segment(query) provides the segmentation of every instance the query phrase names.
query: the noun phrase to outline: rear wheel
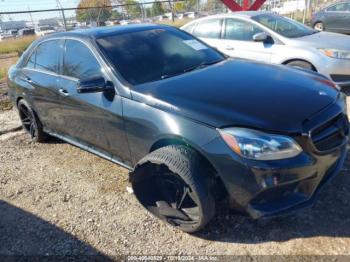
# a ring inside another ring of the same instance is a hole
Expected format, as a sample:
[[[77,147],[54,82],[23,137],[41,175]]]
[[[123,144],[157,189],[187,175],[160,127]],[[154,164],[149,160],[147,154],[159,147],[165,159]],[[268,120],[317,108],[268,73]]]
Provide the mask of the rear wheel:
[[[286,63],[287,66],[296,67],[306,69],[313,71],[316,71],[313,65],[305,61],[299,60],[296,60]]]
[[[131,176],[131,180],[136,197],[143,206],[155,216],[172,225],[186,232],[193,232],[199,230],[209,222],[215,213],[215,201],[209,190],[208,176],[198,154],[193,150],[184,146],[176,145],[161,148],[151,153],[139,162],[135,170]]]
[[[315,22],[314,28],[315,30],[320,31],[324,31],[324,24],[321,22],[317,22],[316,24]]]
[[[31,137],[33,141],[38,142],[43,142],[47,139],[47,135],[43,132],[42,126],[38,118],[25,100],[21,99],[18,103],[18,110],[20,118],[23,128]]]

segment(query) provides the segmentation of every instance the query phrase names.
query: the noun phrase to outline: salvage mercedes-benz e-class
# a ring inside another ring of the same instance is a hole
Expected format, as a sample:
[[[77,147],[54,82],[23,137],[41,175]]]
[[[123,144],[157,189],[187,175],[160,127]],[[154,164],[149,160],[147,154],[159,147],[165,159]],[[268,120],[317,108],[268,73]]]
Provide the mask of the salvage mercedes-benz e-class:
[[[229,59],[199,40],[188,34],[172,27],[156,25],[133,25],[59,33],[38,40],[29,47],[18,62],[9,72],[9,93],[18,110],[24,128],[35,141],[43,142],[49,134],[117,163],[131,170],[130,180],[135,194],[140,203],[156,216],[184,231],[193,232],[203,227],[214,216],[216,204],[225,202],[246,211],[254,218],[273,216],[310,204],[324,184],[338,173],[344,161],[348,139],[348,122],[344,98],[333,83],[319,74],[301,70],[246,61]]]

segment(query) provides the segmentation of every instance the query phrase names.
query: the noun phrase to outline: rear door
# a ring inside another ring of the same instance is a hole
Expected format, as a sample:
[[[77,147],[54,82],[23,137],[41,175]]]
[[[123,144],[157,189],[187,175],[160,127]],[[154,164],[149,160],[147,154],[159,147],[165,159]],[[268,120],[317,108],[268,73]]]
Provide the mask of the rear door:
[[[37,46],[29,58],[26,64],[22,70],[22,74],[21,77],[27,88],[31,90],[28,94],[30,94],[30,101],[44,126],[51,129],[57,129],[57,110],[59,106],[59,99],[57,86],[58,80],[58,73],[60,65],[60,61],[62,56],[62,50],[63,44],[62,40],[49,40],[41,43]]]
[[[77,87],[79,80],[85,80],[100,76],[110,81],[108,76],[104,71],[101,58],[95,53],[89,44],[78,40],[71,39],[67,39],[65,43],[62,75],[59,81],[59,90],[61,97],[60,120],[63,134],[79,142],[87,145],[104,154],[114,158],[124,163],[129,163],[130,159],[130,154],[125,132],[122,111],[122,99],[117,93],[112,97],[108,96],[102,92],[92,93],[77,93]]]
[[[325,14],[325,26],[327,31],[331,31],[343,33],[347,31],[345,30],[350,27],[349,22],[350,17],[349,19],[348,3],[338,3],[326,9]]]
[[[192,34],[197,37],[199,38],[211,46],[220,50],[222,50],[223,46],[222,39],[221,40],[222,32],[222,25],[223,19],[215,18],[211,18],[213,19],[208,19],[203,21],[199,21],[196,26],[192,29]]]
[[[345,7],[344,17],[343,21],[344,27],[343,26],[344,30],[344,33],[350,34],[350,2],[348,2]]]
[[[260,61],[266,62],[270,62],[271,56],[271,48],[274,43],[256,42],[252,39],[255,34],[264,32],[261,28],[247,21],[238,19],[228,18],[225,20],[225,24],[223,36],[223,48],[221,51],[230,56]]]

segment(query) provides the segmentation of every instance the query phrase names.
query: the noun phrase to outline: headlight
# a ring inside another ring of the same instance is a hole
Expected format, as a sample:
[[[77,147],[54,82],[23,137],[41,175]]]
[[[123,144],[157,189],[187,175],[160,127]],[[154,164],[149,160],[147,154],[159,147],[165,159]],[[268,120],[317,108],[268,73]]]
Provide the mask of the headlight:
[[[317,49],[319,50],[325,55],[332,58],[341,59],[350,59],[350,51],[343,50],[331,49]]]
[[[275,160],[289,158],[294,157],[301,153],[302,151],[301,147],[291,138],[286,136],[279,135],[269,134],[254,130],[245,128],[229,128],[225,129],[219,130],[221,136],[229,147],[235,152],[241,156],[249,159],[262,160]]]

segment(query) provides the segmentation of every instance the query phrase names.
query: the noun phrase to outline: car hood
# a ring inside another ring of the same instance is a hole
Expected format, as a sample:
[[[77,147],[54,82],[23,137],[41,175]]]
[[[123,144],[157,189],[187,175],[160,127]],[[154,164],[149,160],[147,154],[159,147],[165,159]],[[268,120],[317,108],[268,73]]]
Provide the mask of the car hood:
[[[316,73],[307,72],[302,70],[241,60],[233,60],[229,59],[218,64],[170,78],[162,80],[134,86],[131,92],[134,100],[193,119],[214,127],[239,126],[251,127],[280,132],[301,132],[303,121],[336,100],[339,92],[327,84],[327,80],[322,76]]]
[[[307,46],[311,46],[317,48],[328,48],[344,50],[350,50],[350,36],[335,33],[327,32],[321,32],[295,39],[291,40],[297,43],[299,45]]]

